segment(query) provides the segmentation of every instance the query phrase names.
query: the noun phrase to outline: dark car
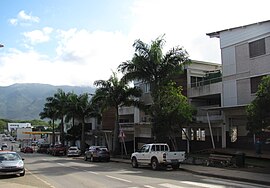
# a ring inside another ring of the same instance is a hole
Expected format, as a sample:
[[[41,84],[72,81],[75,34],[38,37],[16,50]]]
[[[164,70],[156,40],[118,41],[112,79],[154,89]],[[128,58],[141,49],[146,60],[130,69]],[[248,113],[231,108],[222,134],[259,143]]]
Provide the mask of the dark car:
[[[48,144],[42,143],[44,144],[40,144],[38,147],[37,152],[40,153],[47,153],[47,150],[50,146],[50,144]]]
[[[66,155],[66,150],[67,150],[65,146],[60,144],[58,145],[56,145],[50,148],[50,154],[55,155],[53,156],[60,155]]]
[[[24,153],[33,153],[34,152],[32,147],[28,146],[24,146],[26,147],[22,147],[20,151]]]
[[[87,161],[89,158],[91,162],[96,161],[105,161],[109,162],[110,160],[110,153],[107,147],[105,146],[90,146],[88,151],[85,152],[84,160]]]
[[[19,174],[20,176],[24,176],[25,174],[24,162],[22,161],[24,160],[18,153],[11,151],[0,151],[0,175],[14,175]]]

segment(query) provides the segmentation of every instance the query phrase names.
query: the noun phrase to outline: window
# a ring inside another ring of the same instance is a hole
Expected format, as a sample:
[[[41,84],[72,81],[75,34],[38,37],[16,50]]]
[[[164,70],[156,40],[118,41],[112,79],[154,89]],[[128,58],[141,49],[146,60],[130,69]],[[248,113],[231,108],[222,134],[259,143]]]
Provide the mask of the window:
[[[182,131],[182,140],[187,140],[187,135],[186,137],[187,132],[187,128],[183,128]]]
[[[205,130],[203,129],[198,128],[200,129],[196,130],[196,137],[198,141],[205,141]]]
[[[145,83],[145,93],[149,93],[151,90],[150,91],[151,87],[150,89],[150,83]]]
[[[202,85],[202,81],[203,79],[204,78],[200,77],[191,76],[191,87],[197,87],[201,85]]]
[[[263,38],[264,39],[257,40],[253,42],[250,42],[249,45],[249,54],[250,58],[256,57],[262,55],[266,54],[265,45],[265,39]]]
[[[251,92],[251,94],[253,94],[257,92],[258,88],[259,85],[263,77],[264,76],[257,76],[259,77],[254,77],[250,78]]]

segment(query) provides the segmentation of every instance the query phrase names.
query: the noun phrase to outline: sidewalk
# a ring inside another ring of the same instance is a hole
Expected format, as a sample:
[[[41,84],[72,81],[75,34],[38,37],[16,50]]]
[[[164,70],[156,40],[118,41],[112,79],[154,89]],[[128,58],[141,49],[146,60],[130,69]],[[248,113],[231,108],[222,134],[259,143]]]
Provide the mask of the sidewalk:
[[[234,169],[220,168],[204,166],[200,165],[182,164],[180,166],[180,170],[187,171],[195,174],[207,176],[222,178],[226,179],[243,181],[252,183],[256,183],[270,186],[270,174],[259,173],[249,172],[241,170]],[[128,159],[115,158],[111,158],[111,161],[124,163],[131,164],[131,161]]]

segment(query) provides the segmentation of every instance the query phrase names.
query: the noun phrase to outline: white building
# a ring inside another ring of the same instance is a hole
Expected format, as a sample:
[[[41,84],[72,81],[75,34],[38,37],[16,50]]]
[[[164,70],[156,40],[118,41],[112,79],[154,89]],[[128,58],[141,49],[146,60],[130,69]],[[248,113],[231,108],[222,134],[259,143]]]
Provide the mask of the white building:
[[[31,128],[31,126],[32,128],[31,123],[8,123],[8,131],[10,132],[15,131],[19,128]]]

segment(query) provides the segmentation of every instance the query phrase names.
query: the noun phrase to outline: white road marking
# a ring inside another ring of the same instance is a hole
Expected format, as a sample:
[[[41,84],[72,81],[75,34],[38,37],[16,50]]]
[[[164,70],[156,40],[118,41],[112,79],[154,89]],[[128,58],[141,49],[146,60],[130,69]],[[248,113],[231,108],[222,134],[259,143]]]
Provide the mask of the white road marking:
[[[183,186],[179,186],[168,183],[165,183],[161,184],[158,185],[169,188],[183,188]],[[208,185],[208,187],[209,187],[209,186]]]
[[[155,188],[155,187],[148,185],[144,185],[144,187],[149,188]]]
[[[133,182],[125,179],[119,178],[112,176],[106,175],[106,177],[107,177],[121,181],[128,182],[128,183],[132,183]]]
[[[65,165],[61,163],[57,163],[58,165],[65,166]]]
[[[238,186],[236,187],[250,188],[254,188],[255,186],[259,186],[259,185],[254,184],[245,182],[246,183],[241,182],[237,183],[238,182],[234,182],[226,181],[226,182],[223,180],[224,181],[220,180],[209,179],[205,179],[203,180],[207,182],[214,183],[225,184],[225,182],[227,187],[229,185],[234,187]],[[261,185],[260,186],[265,187],[266,186]]]
[[[91,171],[84,170],[89,173],[91,173],[97,175],[99,175],[99,173]]]
[[[210,184],[202,183],[187,181],[181,181],[181,183],[188,184],[194,186],[202,187],[209,188],[207,187],[216,188],[225,188],[228,186],[224,185],[218,185]]]
[[[27,173],[31,174],[33,176],[37,179],[41,181],[47,185],[52,188],[56,188],[55,187],[46,181],[37,176],[28,170],[26,168]]]

